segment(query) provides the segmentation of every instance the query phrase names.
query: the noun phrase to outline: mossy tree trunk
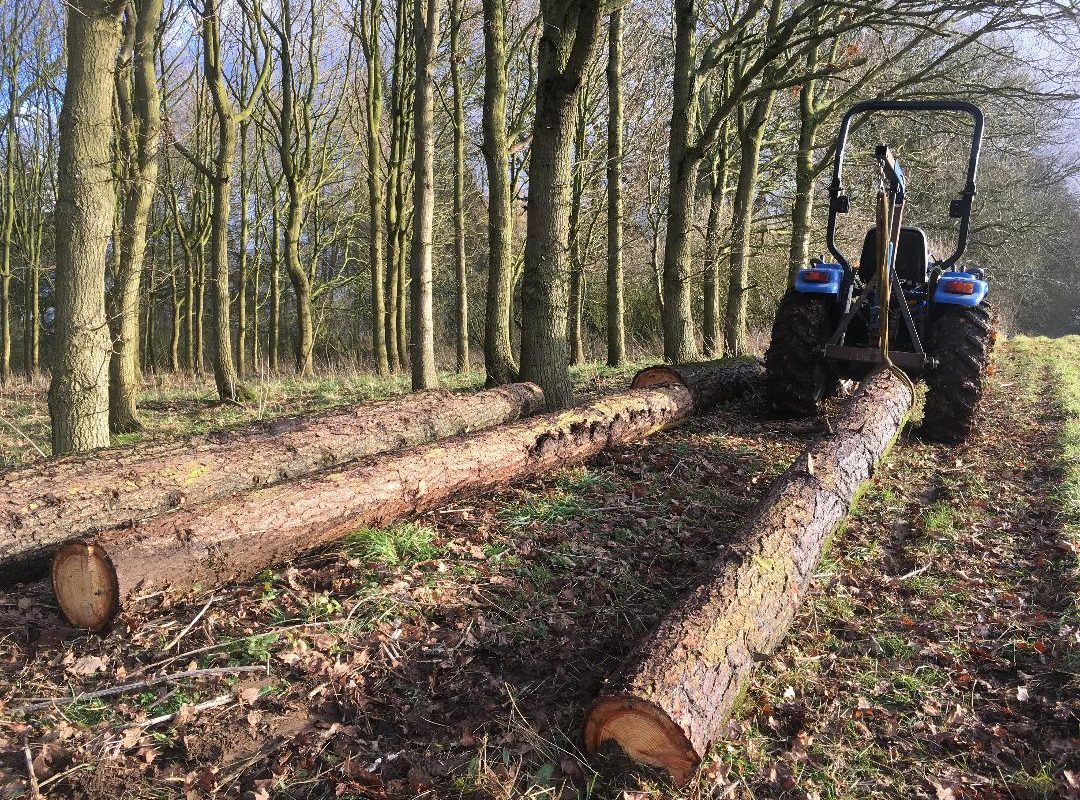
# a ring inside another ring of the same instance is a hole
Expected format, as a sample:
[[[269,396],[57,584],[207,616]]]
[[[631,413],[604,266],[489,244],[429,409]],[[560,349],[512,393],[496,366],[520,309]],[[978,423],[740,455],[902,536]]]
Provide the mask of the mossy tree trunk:
[[[573,117],[585,70],[596,49],[601,11],[600,0],[541,0],[542,35],[539,43],[536,108],[530,164],[526,246],[522,288],[522,376],[542,386],[549,409],[566,408],[572,400],[567,336],[569,219]]]
[[[622,21],[623,10],[619,8],[612,12],[609,19],[607,77],[609,103],[606,171],[608,207],[606,327],[607,343],[607,364],[613,367],[621,366],[626,359],[624,307],[623,236],[623,192],[622,181],[623,135],[622,65],[623,58]]]
[[[485,367],[488,385],[504,384],[515,379],[517,368],[511,343],[511,310],[513,298],[513,218],[507,109],[508,80],[507,73],[507,0],[483,0],[484,30],[484,64],[485,72],[482,125],[483,131],[483,151],[487,169],[488,187],[488,259],[484,346]]]

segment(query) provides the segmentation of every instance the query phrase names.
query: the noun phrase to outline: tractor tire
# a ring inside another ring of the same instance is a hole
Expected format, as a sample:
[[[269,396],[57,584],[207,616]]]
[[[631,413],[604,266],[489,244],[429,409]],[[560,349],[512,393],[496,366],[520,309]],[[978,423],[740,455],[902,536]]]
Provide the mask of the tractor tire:
[[[967,437],[975,423],[995,337],[992,308],[986,301],[975,307],[950,306],[938,307],[928,344],[928,352],[939,364],[926,375],[927,390],[923,422],[918,432],[923,439],[947,443],[958,443]]]
[[[769,406],[777,415],[801,417],[816,414],[822,401],[836,392],[839,380],[826,364],[819,351],[830,335],[834,324],[832,307],[835,303],[833,296],[802,293],[790,288],[781,301],[774,321],[771,341],[765,357],[766,371],[766,395]]]

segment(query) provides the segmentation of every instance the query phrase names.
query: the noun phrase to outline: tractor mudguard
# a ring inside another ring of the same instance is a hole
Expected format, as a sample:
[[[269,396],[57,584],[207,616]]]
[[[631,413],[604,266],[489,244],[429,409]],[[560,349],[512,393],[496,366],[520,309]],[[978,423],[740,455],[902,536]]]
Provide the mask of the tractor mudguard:
[[[984,299],[988,291],[988,283],[972,273],[961,271],[946,271],[939,278],[934,289],[933,300],[934,304],[952,305],[968,307],[978,306]]]
[[[844,268],[838,264],[820,263],[808,268],[801,269],[796,273],[794,287],[796,291],[802,293],[831,294],[835,295],[839,294],[843,282]]]

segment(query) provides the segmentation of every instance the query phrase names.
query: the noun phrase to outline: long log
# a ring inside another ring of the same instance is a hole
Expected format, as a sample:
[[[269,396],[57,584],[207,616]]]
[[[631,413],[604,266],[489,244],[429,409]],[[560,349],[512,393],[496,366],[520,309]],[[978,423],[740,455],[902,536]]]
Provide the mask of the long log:
[[[631,384],[631,389],[646,388],[665,385],[680,385],[686,387],[694,398],[695,407],[700,413],[726,400],[731,398],[729,372],[716,370],[716,361],[706,361],[681,364],[665,364],[649,366],[636,373]],[[759,362],[747,360],[740,369],[748,381],[761,374],[761,368]]]
[[[606,741],[614,741],[631,759],[665,769],[680,785],[691,777],[705,753],[718,737],[742,690],[757,654],[771,653],[788,631],[827,540],[847,514],[858,493],[901,430],[912,403],[911,391],[893,374],[879,372],[860,387],[837,418],[831,421],[831,432],[819,437],[773,484],[759,507],[736,534],[732,556],[711,567],[698,587],[686,595],[605,684],[586,716],[583,736],[587,754],[595,753]]]
[[[193,591],[244,579],[365,526],[383,525],[439,506],[451,500],[488,491],[503,484],[581,462],[609,446],[639,438],[684,421],[697,409],[693,393],[685,386],[670,384],[605,397],[569,410],[446,440],[432,445],[357,462],[349,466],[154,517],[126,529],[113,529],[63,546],[52,561],[53,587],[65,617],[76,626],[98,631],[109,625],[119,611],[149,594],[179,599]],[[724,369],[731,397],[754,384],[760,370],[755,364]]]
[[[469,431],[487,428],[532,415],[543,407],[543,392],[533,384],[522,383],[474,393],[453,393],[437,390],[307,416],[285,417],[246,427],[199,437],[106,450],[32,464],[0,475],[0,565],[8,564],[8,575],[16,571],[13,566],[48,554],[63,542],[96,530],[125,525],[166,511],[321,470],[332,465]]]

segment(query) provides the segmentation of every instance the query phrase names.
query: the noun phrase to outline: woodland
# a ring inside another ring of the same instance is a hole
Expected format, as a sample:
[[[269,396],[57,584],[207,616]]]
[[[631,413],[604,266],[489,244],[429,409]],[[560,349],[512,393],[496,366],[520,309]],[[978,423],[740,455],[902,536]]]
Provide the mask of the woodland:
[[[751,798],[1080,798],[1080,147],[1080,3],[970,0],[197,0],[0,0],[0,798]],[[934,114],[907,105],[853,118],[839,212],[836,132],[847,110],[861,101],[930,101]],[[801,290],[799,280],[859,250],[834,300]],[[901,220],[925,233],[921,278],[900,277]],[[857,313],[872,335],[854,369],[836,367]],[[905,318],[917,353],[900,352]]]

